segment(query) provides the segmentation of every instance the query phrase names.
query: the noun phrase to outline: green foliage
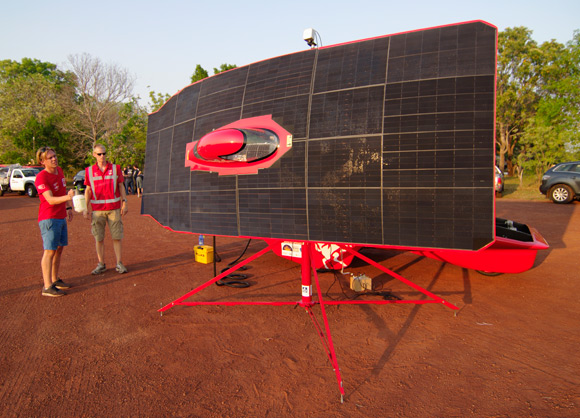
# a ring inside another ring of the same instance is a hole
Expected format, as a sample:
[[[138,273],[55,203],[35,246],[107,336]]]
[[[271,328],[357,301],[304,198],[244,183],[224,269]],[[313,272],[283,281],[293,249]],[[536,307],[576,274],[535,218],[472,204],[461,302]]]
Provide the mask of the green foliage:
[[[497,135],[498,153],[500,157],[500,166],[504,167],[504,158],[508,156],[508,166],[511,172],[512,158],[518,139],[522,132],[526,119],[533,111],[533,107],[536,101],[535,87],[537,83],[537,44],[531,37],[531,31],[525,27],[508,28],[498,34],[497,95],[496,99],[497,113]]]
[[[171,97],[169,94],[156,93],[155,91],[151,91],[149,92],[150,104],[151,112],[154,112],[160,109]]]
[[[208,77],[209,75],[208,73],[201,65],[197,64],[197,65],[194,72],[191,77],[191,83],[194,83]]]
[[[131,77],[123,70],[113,66],[106,66],[86,54],[71,60],[75,73],[61,71],[53,64],[25,58],[21,63],[8,60],[0,61],[0,162],[5,163],[30,163],[39,147],[47,145],[53,147],[59,155],[59,164],[70,173],[92,161],[86,158],[91,155],[93,141],[97,138],[109,146],[112,156],[123,162],[143,163],[147,123],[147,111],[138,107],[134,97],[127,103],[123,103],[132,87]]]
[[[60,128],[60,121],[64,118],[65,110],[63,105],[74,93],[70,83],[71,78],[69,74],[59,71],[54,64],[41,62],[37,60],[24,59],[22,63],[7,60],[0,62],[0,143],[2,147],[0,154],[1,162],[14,163],[28,163],[35,158],[36,151],[40,146],[49,145],[55,149],[60,157],[60,164],[65,168],[74,162],[68,153],[70,137]]]
[[[539,181],[543,172],[555,163],[579,158],[580,140],[579,136],[580,118],[580,34],[576,32],[573,39],[565,46],[553,40],[538,46],[531,38],[531,31],[523,27],[507,29],[499,34],[498,57],[497,109],[498,149],[501,158],[508,157],[508,167],[514,167],[521,176],[525,172],[532,175]]]
[[[118,133],[110,137],[106,142],[108,149],[108,159],[123,166],[138,164],[139,167],[143,167],[144,163],[146,140],[146,135],[148,115],[145,109],[139,106],[136,98],[130,102],[124,103],[119,109],[119,116],[123,123],[123,129]]]
[[[229,64],[225,63],[220,65],[219,69],[214,67],[213,69],[214,73],[214,75],[223,72],[227,71],[231,69],[237,68],[238,67],[234,64]]]
[[[198,63],[193,74],[191,77],[191,84],[196,82],[209,77],[209,73],[200,65]],[[229,64],[225,63],[221,64],[219,68],[213,68],[213,74],[215,75],[228,70],[233,69],[238,67],[234,64]]]
[[[40,61],[36,59],[23,58],[21,63],[10,60],[4,60],[0,61],[0,82],[7,82],[21,78],[25,78],[34,75],[38,75],[54,85],[58,85],[72,82],[71,74],[60,71],[55,64]]]

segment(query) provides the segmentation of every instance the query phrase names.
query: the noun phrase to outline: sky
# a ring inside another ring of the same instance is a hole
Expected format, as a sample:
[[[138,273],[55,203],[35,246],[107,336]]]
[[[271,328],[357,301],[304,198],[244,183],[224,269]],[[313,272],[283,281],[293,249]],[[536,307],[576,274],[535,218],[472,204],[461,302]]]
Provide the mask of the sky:
[[[92,2],[80,0],[26,1],[0,0],[0,60],[20,61],[25,57],[52,63],[66,71],[69,56],[86,53],[104,62],[126,69],[135,79],[134,94],[140,96],[142,105],[148,105],[150,91],[173,95],[191,83],[190,79],[198,63],[212,75],[213,68],[225,63],[239,66],[308,49],[302,36],[305,29],[314,28],[319,34],[324,46],[413,30],[474,20],[483,20],[497,26],[500,31],[509,27],[524,26],[533,31],[532,38],[539,43],[554,39],[562,44],[571,40],[575,30],[580,30],[580,0],[492,0],[473,2],[468,0],[412,1],[368,0],[310,0],[306,2],[282,0],[224,0],[220,1],[178,0],[103,0]]]

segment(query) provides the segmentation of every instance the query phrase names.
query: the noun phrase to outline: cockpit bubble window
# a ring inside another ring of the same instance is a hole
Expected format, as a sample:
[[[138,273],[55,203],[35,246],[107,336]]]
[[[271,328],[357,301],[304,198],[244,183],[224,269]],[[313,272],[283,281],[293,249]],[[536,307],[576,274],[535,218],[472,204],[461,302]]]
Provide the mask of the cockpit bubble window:
[[[225,160],[245,162],[254,162],[266,158],[274,153],[277,149],[279,145],[279,139],[274,132],[266,129],[239,129],[244,135],[244,145],[241,150],[233,154],[220,156]]]

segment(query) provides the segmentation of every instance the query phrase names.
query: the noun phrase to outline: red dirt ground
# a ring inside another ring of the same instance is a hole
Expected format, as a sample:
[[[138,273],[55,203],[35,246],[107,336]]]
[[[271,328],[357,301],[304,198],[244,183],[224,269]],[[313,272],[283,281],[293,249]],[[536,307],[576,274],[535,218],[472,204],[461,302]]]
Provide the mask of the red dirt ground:
[[[123,258],[129,274],[116,274],[110,237],[106,241],[108,272],[96,277],[89,275],[97,262],[88,222],[78,215],[69,226],[70,245],[65,249],[60,276],[75,286],[65,298],[41,298],[41,241],[36,219],[39,200],[11,194],[0,198],[0,234],[2,241],[0,287],[0,416],[5,417],[107,417],[112,416],[185,417],[580,417],[580,304],[580,203],[559,206],[551,203],[498,200],[497,215],[537,227],[552,247],[539,255],[534,269],[521,274],[490,277],[406,252],[366,250],[367,255],[461,308],[457,316],[443,305],[347,305],[326,307],[346,394],[342,405],[335,376],[307,313],[302,308],[263,306],[176,306],[161,316],[157,309],[213,277],[213,266],[193,262],[193,248],[198,236],[168,232],[150,218],[139,216],[139,198],[130,195]],[[245,289],[211,286],[195,296],[195,300],[300,300],[300,266],[270,253],[251,263],[247,273],[252,286]],[[406,299],[419,297],[416,292],[357,260],[346,271],[370,275],[381,288]],[[336,299],[350,296],[345,275],[319,274],[323,297]],[[224,262],[218,264],[218,270],[241,254],[246,240],[217,237],[217,249]],[[261,241],[251,241],[247,255],[266,247]],[[313,309],[321,319],[319,306]]]

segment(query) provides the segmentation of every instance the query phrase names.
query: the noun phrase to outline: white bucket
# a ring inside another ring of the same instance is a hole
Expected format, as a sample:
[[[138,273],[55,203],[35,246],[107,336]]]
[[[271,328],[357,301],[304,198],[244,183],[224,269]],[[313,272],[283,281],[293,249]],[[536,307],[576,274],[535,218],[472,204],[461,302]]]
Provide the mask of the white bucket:
[[[73,202],[74,210],[77,212],[83,212],[87,210],[86,200],[84,195],[76,195],[74,196],[73,197]]]

